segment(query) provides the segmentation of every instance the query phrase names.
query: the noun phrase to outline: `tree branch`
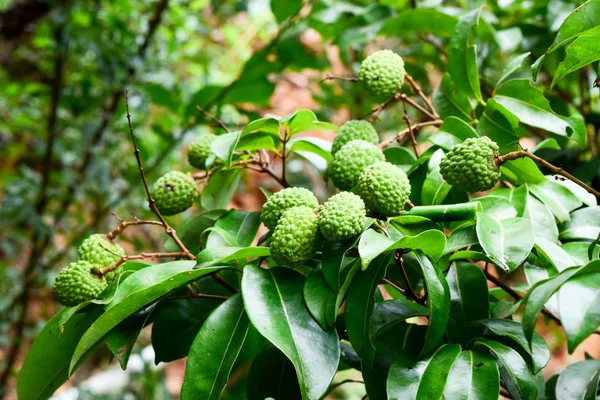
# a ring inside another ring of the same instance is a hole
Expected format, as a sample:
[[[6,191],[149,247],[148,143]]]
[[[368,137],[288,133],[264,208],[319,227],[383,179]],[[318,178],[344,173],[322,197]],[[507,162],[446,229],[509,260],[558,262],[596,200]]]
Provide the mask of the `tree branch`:
[[[219,126],[227,132],[230,132],[229,128],[219,119],[214,115],[211,114],[207,111],[200,107],[201,106],[196,105],[197,110],[204,114],[206,117],[212,120]]]
[[[402,140],[402,138],[412,130],[413,132],[425,126],[440,126],[443,121],[439,119],[431,121],[418,122],[410,126],[410,128],[405,129],[399,132],[391,138],[383,141],[378,146],[383,149],[393,143],[393,142]]]

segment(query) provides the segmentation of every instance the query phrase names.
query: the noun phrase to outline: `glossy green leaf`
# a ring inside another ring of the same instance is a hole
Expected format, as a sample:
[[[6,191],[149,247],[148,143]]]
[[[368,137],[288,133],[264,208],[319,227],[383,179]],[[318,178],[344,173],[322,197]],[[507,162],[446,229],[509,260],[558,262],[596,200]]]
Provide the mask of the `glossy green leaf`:
[[[457,22],[457,18],[451,15],[446,14],[439,10],[432,8],[419,8],[406,10],[395,17],[386,20],[379,33],[383,35],[392,36],[396,37],[406,35],[414,32],[421,33],[430,33],[442,37],[450,37],[454,31]]]
[[[547,53],[550,53],[570,42],[574,39],[595,29],[600,25],[600,1],[596,0],[591,0],[586,2],[575,10],[564,20],[559,29],[556,37],[553,42],[552,46],[548,49]]]
[[[520,68],[524,60],[528,58],[531,52],[527,52],[513,57],[508,61],[504,67],[496,84],[497,89],[509,76]]]
[[[438,132],[446,132],[452,135],[457,138],[461,142],[469,138],[477,138],[478,135],[474,128],[463,120],[453,116],[444,119],[444,121],[439,128]]]
[[[499,220],[505,219],[512,218],[517,216],[517,212],[510,202],[510,201],[502,197],[491,195],[486,196],[477,198],[472,201],[479,202],[482,206],[482,212],[491,218]]]
[[[340,274],[344,265],[345,256],[346,252],[356,245],[359,239],[360,238],[352,238],[342,242],[330,243],[326,246],[324,246],[322,253],[322,260],[321,260],[324,278],[334,290],[338,290],[341,286],[340,279]]]
[[[578,264],[572,259],[568,253],[555,243],[541,238],[536,238],[536,242],[535,246],[537,253],[540,258],[553,266],[557,271],[561,271],[567,268],[572,267]]]
[[[365,270],[373,260],[387,249],[394,244],[393,240],[389,238],[384,234],[373,229],[369,229],[361,235],[358,246],[358,249],[361,260],[363,270]]]
[[[112,301],[106,305],[106,311],[98,319],[83,335],[74,352],[69,371],[71,372],[85,353],[89,350],[107,333],[127,317],[144,306],[162,297],[170,291],[202,277],[220,270],[224,267],[209,268],[194,270],[195,261],[176,261],[156,265],[142,269],[128,277],[119,287]]]
[[[472,43],[471,32],[477,28],[482,8],[478,8],[463,15],[459,20],[450,41],[448,53],[448,70],[456,87],[462,92],[482,103],[483,103],[479,81],[479,75],[477,61],[477,52],[476,47]]]
[[[535,333],[530,345],[523,332],[522,325],[515,321],[507,319],[488,319],[477,321],[488,329],[492,334],[507,339],[511,346],[520,353],[523,357],[531,362],[532,373],[537,374],[542,368],[546,366],[550,359],[550,351],[545,341],[539,334]]]
[[[301,400],[302,396],[293,363],[276,347],[269,343],[258,355],[252,362],[251,367],[246,385],[246,394],[248,400],[264,400],[268,398],[278,399]]]
[[[262,118],[252,121],[246,125],[242,131],[241,136],[243,137],[251,133],[256,132],[262,132],[271,134],[275,137],[279,137],[280,122],[277,118],[273,116]]]
[[[225,209],[228,205],[236,191],[241,179],[242,174],[242,170],[238,169],[234,169],[230,170],[220,170],[210,175],[207,185],[204,188],[201,195],[201,201],[203,209],[210,210]]]
[[[582,205],[582,201],[567,188],[557,183],[550,180],[545,181],[537,184],[528,185],[530,192],[548,207],[560,222],[568,221],[572,217],[568,214]]]
[[[421,203],[426,206],[431,205],[440,205],[444,200],[450,191],[452,186],[445,181],[440,172],[439,166],[429,172],[423,184],[421,195]]]
[[[448,239],[445,250],[444,249],[444,254],[448,254],[453,252],[467,247],[479,243],[476,232],[475,226],[474,224],[456,230],[451,233]],[[472,204],[478,204],[477,202]]]
[[[19,398],[24,400],[45,399],[49,398],[69,377],[69,365],[74,351],[82,335],[100,315],[102,311],[101,306],[85,307],[85,309],[73,315],[69,315],[68,321],[63,324],[62,319],[65,314],[71,314],[71,308],[64,308],[51,319],[37,336],[27,355],[18,375],[17,384],[17,393]]]
[[[404,297],[400,297],[396,299],[376,303],[372,314],[370,328],[372,337],[376,337],[389,329],[395,325],[408,319],[417,316],[426,316],[429,312],[428,308]]]
[[[488,348],[497,359],[499,364],[501,376],[509,392],[515,400],[522,400],[537,399],[538,391],[534,376],[525,362],[518,352],[509,347],[495,341],[480,339],[475,344],[475,346],[482,346]]]
[[[414,253],[418,262],[421,267],[427,293],[427,306],[429,309],[429,322],[424,345],[420,355],[425,355],[435,348],[439,343],[443,336],[449,319],[450,307],[450,291],[446,279],[438,267],[437,267],[421,252],[417,249]]]
[[[431,358],[414,363],[410,358],[401,356],[390,368],[387,384],[387,393],[390,400],[410,399],[425,400],[442,399],[445,385],[452,367],[462,351],[460,345],[452,344],[454,345],[445,345],[436,351]]]
[[[550,208],[536,198],[528,194],[526,202],[526,208],[523,217],[531,221],[533,227],[536,240],[540,238],[553,242],[557,242],[559,234],[555,218]]]
[[[488,291],[487,282],[482,270],[474,264],[463,262],[452,264],[446,277],[450,292],[450,318],[454,323],[452,333],[449,325],[448,333],[454,340],[462,343],[466,343],[471,339],[483,333],[481,327],[470,324],[471,322],[489,317]]]
[[[348,337],[354,349],[363,360],[364,364],[370,367],[373,365],[375,351],[370,334],[370,324],[375,302],[375,295],[378,285],[385,274],[386,269],[391,257],[387,256],[381,256],[374,260],[371,266],[365,271],[358,272],[354,279],[353,283],[348,290],[345,308],[345,318]]]
[[[124,371],[126,369],[131,353],[141,331],[146,325],[151,314],[152,310],[148,311],[144,310],[133,316],[126,319],[109,332],[103,340]]]
[[[327,162],[331,162],[333,158],[330,152],[331,150],[331,142],[325,140],[320,138],[310,137],[296,137],[291,140],[287,145],[286,150],[288,152],[301,151],[310,152],[315,154],[321,157],[327,161]]]
[[[226,211],[224,210],[215,210],[203,213],[185,222],[177,231],[179,237],[184,244],[192,254],[197,254],[200,249],[200,238],[204,231],[214,225],[216,220]]]
[[[559,376],[556,385],[555,391],[557,400],[595,400],[597,395],[598,385],[598,376],[600,373],[600,360],[585,360],[568,366]]]
[[[552,86],[557,82],[566,76],[591,63],[600,59],[600,26],[599,26],[581,35],[573,42],[569,46],[566,51],[566,58],[560,63],[552,80]]]
[[[227,166],[231,165],[233,154],[241,135],[241,132],[232,132],[219,135],[211,144],[211,150],[216,156],[218,158],[225,162]]]
[[[450,399],[473,400],[497,400],[499,396],[500,380],[498,368],[496,361],[493,357],[487,354],[471,350],[463,350],[455,362],[447,379],[446,385],[444,389],[444,399]]]
[[[600,233],[600,206],[596,206],[594,207],[586,207],[573,212],[570,216],[570,220],[560,226],[560,240],[595,240]]]
[[[448,73],[444,74],[441,82],[439,86],[433,93],[432,100],[434,106],[442,118],[445,118],[453,116],[470,123],[474,118],[473,109],[466,94],[457,90],[457,87]]]
[[[220,217],[214,224],[214,230],[210,230],[204,247],[208,248],[222,246],[246,247],[252,244],[258,231],[260,224],[260,212],[249,212],[241,210],[230,210]]]
[[[412,208],[407,212],[403,213],[406,215],[410,215],[421,216],[437,222],[445,222],[471,220],[475,220],[476,213],[482,211],[480,204],[476,202],[470,202],[468,203],[464,203],[444,205],[428,206],[416,206]]]
[[[509,201],[513,206],[517,212],[517,217],[523,217],[526,209],[527,203],[528,190],[527,185],[523,185],[516,188],[499,188],[492,191],[490,195],[503,197]]]
[[[513,271],[519,267],[528,256],[534,244],[534,239],[533,228],[529,220],[522,218],[510,218],[498,221],[480,212],[477,218],[477,235],[481,245],[487,255],[493,260],[495,264],[501,267],[506,271]]]
[[[325,279],[321,268],[316,268],[310,272],[305,281],[303,289],[304,299],[309,312],[313,317],[325,331],[332,327],[335,322],[337,312],[336,303],[336,295]]]
[[[313,111],[305,109],[302,109],[282,118],[281,121],[284,125],[289,128],[289,132],[292,136],[297,133],[313,130],[332,130],[337,131],[338,127],[330,123],[319,121]]]
[[[319,399],[326,391],[337,369],[340,351],[339,342],[335,329],[325,333],[311,316],[305,306],[302,292],[304,281],[303,276],[294,271],[282,268],[267,270],[248,264],[244,269],[242,286],[245,308],[252,323],[262,335],[281,350],[294,364],[303,398],[308,399]]]
[[[271,151],[275,152],[281,148],[281,142],[279,138],[271,134],[262,132],[258,132],[250,135],[242,136],[236,145],[235,150],[239,152],[244,151],[249,151],[264,150]]]
[[[213,399],[219,400],[226,385],[231,371],[247,335],[249,326],[249,320],[245,313],[242,295],[238,293],[219,306],[206,320],[192,343],[186,365],[185,374],[181,394],[182,399],[193,399],[200,398],[209,400]]]
[[[270,255],[270,249],[267,247],[258,246],[246,247],[232,247],[225,246],[221,247],[207,248],[199,253],[197,259],[197,267],[202,268],[225,263],[235,260],[260,257],[265,257]]]
[[[415,160],[415,156],[412,151],[404,147],[395,146],[393,147],[388,147],[383,150],[386,161],[391,163],[401,168],[405,173],[414,164]]]

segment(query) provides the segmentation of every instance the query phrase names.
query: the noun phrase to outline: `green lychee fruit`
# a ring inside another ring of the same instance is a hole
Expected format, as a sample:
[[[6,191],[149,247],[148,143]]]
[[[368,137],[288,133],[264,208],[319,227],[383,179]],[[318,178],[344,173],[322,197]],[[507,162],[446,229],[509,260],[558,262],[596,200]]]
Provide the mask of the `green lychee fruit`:
[[[280,264],[285,265],[295,264],[305,262],[314,256],[318,248],[318,227],[317,216],[313,208],[305,206],[297,206],[289,209],[283,213],[274,231],[270,244],[271,255],[274,260]]]
[[[379,162],[368,166],[364,169],[360,176],[355,190],[365,202],[367,209],[382,216],[393,216],[398,214],[403,208],[411,193],[411,188],[409,180],[405,172],[396,166],[388,162]]]
[[[206,169],[206,162],[210,155],[212,154],[211,147],[212,142],[216,139],[217,136],[211,133],[207,133],[198,137],[190,146],[187,153],[188,159],[189,164],[194,167],[202,170]]]
[[[297,187],[293,188],[287,188],[277,192],[271,196],[268,199],[263,206],[261,216],[261,220],[268,229],[273,230],[276,226],[283,213],[289,209],[296,206],[306,206],[310,208],[315,212],[317,211],[319,205],[317,199],[312,192],[304,188]]]
[[[363,229],[366,210],[363,200],[358,196],[349,192],[342,192],[333,196],[326,201],[323,208],[319,214],[318,222],[321,234],[329,241],[341,241],[359,234]]]
[[[121,257],[126,255],[125,250],[119,245],[109,240],[106,235],[100,234],[93,234],[83,241],[78,250],[78,261],[87,261],[94,265],[102,267],[106,267],[120,260]],[[110,283],[122,272],[122,267],[118,267],[118,268],[110,272],[105,275],[107,282]]]
[[[367,142],[363,140],[353,140],[344,146],[336,153],[330,166],[330,176],[335,186],[342,190],[350,190],[355,186],[362,171],[365,167],[379,161],[384,161],[385,158],[381,149],[372,143]]]
[[[375,95],[387,96],[391,96],[396,93],[399,88],[403,85],[405,77],[405,70],[403,58],[390,50],[380,50],[367,57],[361,64],[359,72],[359,81],[363,82],[371,93]]]
[[[94,299],[108,286],[105,277],[101,278],[91,272],[94,265],[87,261],[79,261],[72,263],[59,272],[53,287],[54,294],[57,301],[66,306],[75,306],[86,301]]]
[[[462,143],[454,146],[442,159],[440,163],[440,171],[443,177],[449,184],[458,189],[468,192],[477,192],[492,189],[498,181],[501,174],[500,167],[494,162],[499,150],[498,145],[487,137],[481,137],[477,138],[468,138]]]
[[[158,179],[153,186],[150,194],[155,201],[157,207],[162,214],[166,216],[174,215],[182,212],[191,207],[198,194],[193,178],[179,171],[172,171],[167,173]]]
[[[333,141],[332,145],[331,154],[334,155],[346,144],[353,140],[363,140],[375,144],[379,144],[379,137],[376,130],[371,123],[361,120],[350,120],[343,124],[338,131]]]

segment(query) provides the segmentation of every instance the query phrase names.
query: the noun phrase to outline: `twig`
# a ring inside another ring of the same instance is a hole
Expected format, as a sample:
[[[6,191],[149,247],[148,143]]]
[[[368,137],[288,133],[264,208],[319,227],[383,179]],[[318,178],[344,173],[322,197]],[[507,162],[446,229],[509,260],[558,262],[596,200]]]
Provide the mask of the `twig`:
[[[369,119],[368,120],[369,123],[374,123],[377,119],[381,112],[386,108],[392,103],[396,101],[400,100],[401,95],[400,93],[396,93],[386,101],[371,111],[371,115]]]
[[[286,161],[287,155],[286,146],[288,141],[290,137],[287,126],[283,133],[283,137],[281,138],[282,144],[282,170],[280,182],[282,186],[286,188],[290,186],[287,182],[286,175]],[[263,168],[264,170],[264,166],[262,166]],[[264,171],[268,173],[270,172]]]
[[[439,115],[435,109],[431,101],[424,93],[421,88],[414,80],[409,74],[405,74],[405,79],[409,84],[417,93],[422,99],[430,110],[433,115],[434,119],[438,119]]]
[[[227,132],[230,132],[229,128],[219,119],[202,108],[196,104],[196,108],[201,112],[208,118],[212,120],[219,126]]]
[[[172,296],[167,298],[167,300],[191,299],[201,298],[210,299],[222,300],[226,300],[229,298],[226,296],[215,295],[198,293],[197,294],[189,295]]]
[[[425,299],[417,295],[412,286],[402,260],[400,252],[396,251],[394,258],[396,262],[402,273],[404,279],[407,285],[408,291],[408,295],[416,301],[416,302],[424,305]]]
[[[390,236],[386,228],[382,226],[377,222],[379,221],[375,221],[374,220],[373,225],[379,229],[384,233],[386,237],[390,238]]]
[[[214,275],[211,275],[214,280],[229,291],[234,294],[239,292],[236,288],[231,285],[224,279],[216,274],[212,274]]]
[[[408,115],[405,110],[403,117],[407,125],[408,129],[408,131],[415,156],[418,160],[419,156],[418,150],[417,148],[417,144],[414,132]]]
[[[132,221],[123,221],[114,229],[105,236],[111,241],[114,241],[115,238],[129,227],[137,225],[156,225],[163,226],[161,222],[149,220],[140,220],[136,218]]]
[[[129,255],[123,256],[116,262],[106,267],[97,270],[96,274],[101,277],[106,274],[116,269],[124,263],[131,260],[149,259],[156,258],[178,257],[183,257],[187,258],[187,252],[171,252],[169,253],[143,253],[135,255]],[[107,250],[110,252],[110,250],[106,249]]]
[[[329,75],[327,72],[326,76],[319,82],[322,82],[330,80],[342,80],[355,82],[359,81],[357,77],[344,77]]]
[[[425,126],[437,126],[441,125],[443,121],[439,119],[431,121],[419,122],[412,124],[410,128],[405,129],[399,132],[391,138],[384,141],[379,144],[379,148],[384,148],[396,141],[400,141],[405,135],[410,133],[412,128],[413,132]]]
[[[555,166],[547,161],[531,153],[525,149],[520,151],[511,152],[496,158],[496,163],[499,167],[506,162],[517,159],[526,157],[531,159],[542,165],[547,168],[555,174],[563,176],[572,181],[597,197],[600,198],[600,192],[583,182],[571,174],[563,170],[563,168]]]
[[[131,116],[129,111],[128,100],[129,88],[125,92],[126,115],[132,143],[142,182],[147,196],[149,208],[150,208],[160,221],[164,227],[166,234],[170,236],[179,248],[186,254],[185,257],[189,259],[195,259],[195,258],[178,237],[175,230],[168,224],[156,206],[155,202],[151,195],[150,190],[148,186],[143,167],[138,146],[137,145],[131,122]]]

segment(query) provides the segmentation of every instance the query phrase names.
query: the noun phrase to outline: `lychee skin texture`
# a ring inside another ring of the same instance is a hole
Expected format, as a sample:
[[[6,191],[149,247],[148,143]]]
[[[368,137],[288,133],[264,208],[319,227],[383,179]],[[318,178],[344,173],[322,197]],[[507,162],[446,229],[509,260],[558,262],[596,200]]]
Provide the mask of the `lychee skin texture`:
[[[95,266],[87,261],[79,261],[71,263],[60,272],[56,279],[53,289],[55,297],[58,302],[66,306],[75,306],[86,301],[94,299],[107,287],[107,283],[104,277],[100,278],[90,271]]]
[[[363,230],[366,210],[363,200],[358,196],[349,192],[342,192],[333,196],[326,201],[322,210],[320,211],[318,221],[320,232],[327,240],[332,242],[341,241],[357,235]]]
[[[397,215],[403,208],[411,193],[411,188],[409,180],[406,174],[398,167],[388,162],[378,162],[365,168],[359,178],[356,191],[364,201],[367,208],[373,212],[386,217]]]
[[[270,243],[271,257],[278,263],[284,265],[291,265],[301,263],[306,261],[313,257],[317,251],[319,234],[318,229],[317,216],[311,207],[303,206],[298,206],[291,208],[283,213],[275,229]]]
[[[104,234],[93,234],[83,241],[83,242],[78,249],[78,261],[87,261],[94,265],[102,267],[106,267],[120,260],[121,257],[126,255],[125,250],[119,245],[110,241]],[[107,282],[110,283],[122,272],[122,266],[105,275]]]
[[[211,133],[207,133],[200,136],[192,143],[188,149],[187,155],[189,164],[194,167],[202,170],[206,169],[206,162],[209,156],[212,154],[211,149],[211,143],[215,140],[217,136]]]
[[[381,149],[372,143],[361,140],[354,140],[343,146],[341,150],[336,153],[330,166],[330,176],[335,186],[341,190],[350,190],[355,186],[362,171],[365,167],[380,161],[386,161]]]
[[[500,169],[495,162],[495,157],[498,153],[499,149],[498,145],[487,137],[482,137],[478,138],[468,138],[462,143],[454,146],[442,159],[440,163],[440,171],[443,177],[449,184],[458,189],[468,192],[478,192],[492,189],[498,181],[501,175]]]
[[[379,137],[373,125],[366,121],[360,120],[350,120],[343,124],[338,131],[333,141],[332,145],[331,154],[334,155],[346,144],[353,140],[363,140],[375,144],[379,144]]]
[[[380,50],[367,57],[361,64],[359,72],[359,80],[364,83],[371,93],[375,95],[387,96],[391,96],[396,93],[398,89],[403,85],[405,77],[405,70],[403,58],[390,50]]]
[[[315,212],[317,211],[319,205],[317,199],[312,192],[304,188],[296,187],[294,188],[287,188],[275,193],[267,200],[263,206],[261,216],[261,220],[268,229],[273,230],[276,226],[283,213],[289,209],[296,206],[306,206],[310,208]]]
[[[178,171],[171,171],[159,178],[152,187],[151,195],[155,202],[157,207],[162,214],[168,216],[174,215],[182,212],[191,207],[198,194],[194,180],[190,176]]]

